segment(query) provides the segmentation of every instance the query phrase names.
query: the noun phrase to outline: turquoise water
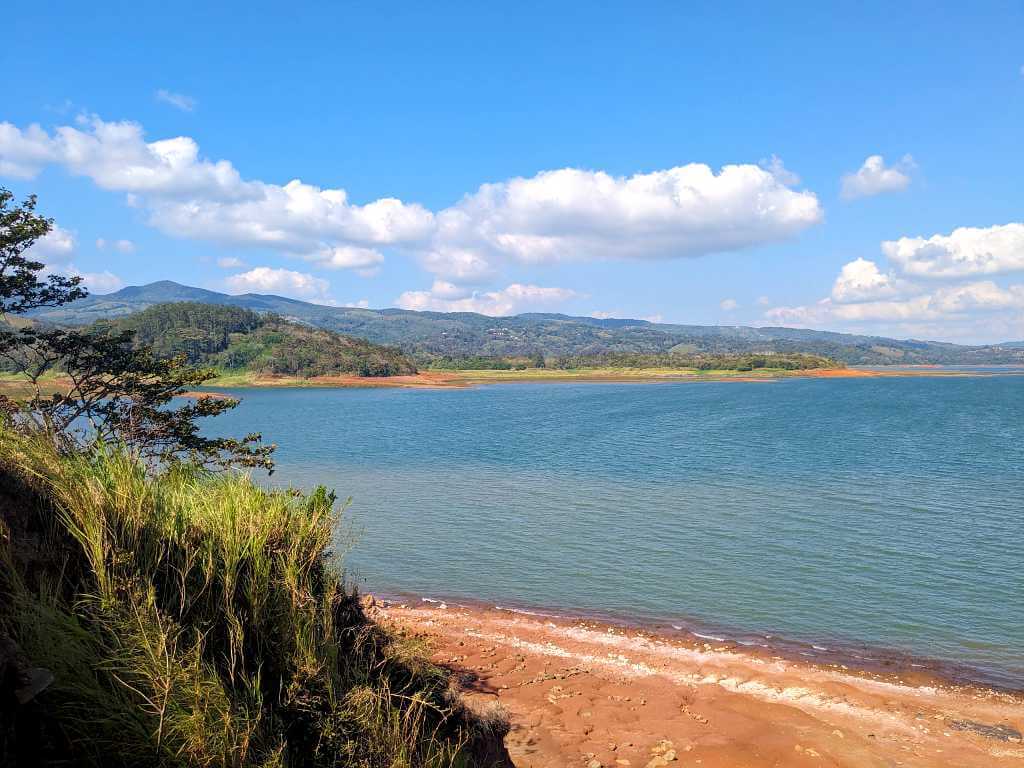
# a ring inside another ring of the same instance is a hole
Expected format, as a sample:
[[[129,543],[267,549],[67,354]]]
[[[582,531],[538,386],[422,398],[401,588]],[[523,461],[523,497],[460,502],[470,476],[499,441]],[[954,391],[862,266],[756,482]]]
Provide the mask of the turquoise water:
[[[362,531],[359,543],[345,561],[368,590],[468,599],[685,626],[752,644],[775,636],[805,643],[808,654],[839,646],[875,659],[886,649],[969,668],[977,678],[1024,688],[1024,375],[983,378],[793,379],[770,383],[508,384],[461,390],[329,389],[237,390],[243,405],[217,422],[217,431],[240,433],[257,430],[280,445],[275,480],[307,488],[325,482],[353,500],[347,517]]]

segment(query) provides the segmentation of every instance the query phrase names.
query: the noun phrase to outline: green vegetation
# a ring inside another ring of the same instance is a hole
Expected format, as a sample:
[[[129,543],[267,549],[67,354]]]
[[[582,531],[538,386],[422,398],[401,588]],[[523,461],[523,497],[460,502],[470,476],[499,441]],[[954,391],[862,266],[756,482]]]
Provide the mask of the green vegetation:
[[[339,523],[331,494],[320,488],[309,495],[265,490],[241,475],[219,475],[180,464],[156,474],[119,449],[60,456],[51,441],[0,430],[0,667],[15,666],[7,647],[16,647],[21,669],[34,670],[21,685],[48,684],[31,702],[0,718],[0,763],[31,757],[37,764],[292,766],[437,766],[488,765],[496,757],[506,728],[500,715],[482,716],[467,711],[453,692],[449,673],[425,662],[413,642],[385,631],[365,616],[354,591],[346,587],[329,549]]]
[[[399,348],[426,367],[447,359],[456,360],[477,356],[485,358],[529,358],[541,353],[545,358],[616,353],[657,354],[682,351],[716,355],[807,354],[835,359],[847,365],[978,364],[1024,364],[1024,342],[981,346],[974,346],[777,327],[707,326],[655,323],[632,319],[604,319],[537,313],[498,318],[471,313],[447,313],[323,306],[277,296],[251,294],[233,296],[163,281],[144,286],[130,287],[106,296],[91,296],[65,306],[39,309],[36,316],[57,323],[87,324],[101,318],[126,316],[158,303],[189,301],[239,306],[258,312],[276,314],[313,326]]]
[[[224,372],[307,377],[346,374],[371,377],[416,373],[416,365],[399,351],[354,338],[292,322],[273,314],[260,314],[240,307],[192,302],[156,304],[126,318],[99,322],[94,326],[115,332],[130,331],[137,346],[148,346],[159,356],[168,358],[181,355],[191,365],[209,366]]]
[[[178,397],[214,374],[189,364],[189,355],[221,354],[237,339],[263,330],[285,336],[277,320],[194,307],[190,320],[155,331],[159,321],[179,318],[178,308],[160,308],[135,329],[108,324],[81,329],[6,321],[9,315],[64,304],[83,294],[78,278],[39,277],[44,265],[23,255],[53,224],[34,213],[34,197],[10,209],[11,194],[0,188],[0,355],[25,386],[24,399],[0,398],[0,765],[240,766],[352,766],[356,768],[452,768],[503,764],[504,718],[471,713],[460,701],[448,673],[428,663],[416,645],[367,618],[330,550],[339,522],[333,492],[266,491],[234,467],[272,468],[271,451],[255,433],[240,439],[209,437],[199,431],[198,421],[236,406],[231,399],[203,398],[179,405]],[[52,392],[55,371],[67,384]]]
[[[556,370],[659,369],[671,370],[690,369],[701,371],[741,371],[766,370],[789,371],[840,367],[836,361],[820,356],[796,353],[784,354],[716,354],[679,352],[663,354],[611,353],[599,355],[561,356],[546,360],[542,357],[526,358],[487,358],[478,356],[465,358],[443,358],[433,361],[432,367],[441,370],[464,371],[503,371],[547,368]]]

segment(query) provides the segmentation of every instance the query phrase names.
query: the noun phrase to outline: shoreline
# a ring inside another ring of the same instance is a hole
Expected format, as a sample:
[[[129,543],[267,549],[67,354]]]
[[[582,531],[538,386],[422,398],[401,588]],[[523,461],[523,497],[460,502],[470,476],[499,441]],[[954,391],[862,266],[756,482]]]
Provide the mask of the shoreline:
[[[759,371],[702,371],[695,369],[530,369],[522,371],[482,370],[430,370],[412,374],[382,377],[365,377],[349,374],[302,378],[286,376],[254,376],[243,374],[219,377],[200,388],[183,393],[181,397],[194,398],[206,397],[229,398],[219,389],[284,389],[288,388],[357,389],[463,389],[492,384],[575,383],[634,384],[731,382],[736,383],[769,383],[792,379],[905,378],[983,378],[1024,375],[1024,366],[979,366],[982,370],[928,366],[905,366],[887,370],[879,368],[832,368],[793,370],[763,369]],[[28,395],[28,386],[24,381],[11,377],[0,377],[0,393],[16,398]],[[62,391],[68,387],[60,376],[43,381],[43,393]]]
[[[699,646],[713,644],[717,647],[752,656],[780,657],[794,663],[843,668],[851,674],[873,675],[891,679],[902,678],[938,686],[973,687],[1024,698],[1024,678],[1005,671],[928,657],[906,649],[837,638],[810,640],[796,639],[779,634],[714,625],[692,617],[674,618],[647,618],[611,612],[588,611],[524,604],[515,600],[492,601],[475,598],[425,595],[401,591],[377,590],[365,594],[385,604],[428,607],[440,606],[477,612],[495,612],[544,620],[602,626],[628,632],[655,635],[665,639]]]
[[[530,383],[689,383],[712,382],[765,383],[791,379],[886,378],[984,378],[1002,376],[1024,375],[1024,366],[1000,366],[1006,370],[993,371],[994,366],[980,366],[986,369],[977,371],[926,366],[911,369],[904,367],[889,371],[876,368],[853,368],[746,371],[702,371],[694,369],[577,369],[573,370],[531,369],[523,371],[481,370],[450,371],[436,370],[391,377],[363,377],[352,375],[325,376],[302,379],[291,377],[224,377],[207,385],[212,391],[218,387],[234,389],[287,388],[383,388],[428,389],[468,388],[489,384]]]
[[[517,766],[659,766],[671,750],[679,765],[725,766],[832,765],[984,766],[998,764],[1024,764],[1024,693],[950,681],[930,669],[868,669],[822,658],[810,659],[768,648],[738,646],[735,642],[608,621],[484,605],[367,598],[363,600],[372,614],[426,640],[434,650],[434,660],[458,672],[464,694],[479,706],[502,705],[509,713],[514,727],[506,741]]]

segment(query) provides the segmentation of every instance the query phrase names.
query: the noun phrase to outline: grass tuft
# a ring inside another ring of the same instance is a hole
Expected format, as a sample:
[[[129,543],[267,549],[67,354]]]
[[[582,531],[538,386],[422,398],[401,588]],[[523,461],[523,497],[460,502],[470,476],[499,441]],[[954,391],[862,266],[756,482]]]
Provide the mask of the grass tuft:
[[[39,764],[65,762],[99,765],[439,767],[502,764],[501,742],[508,725],[501,713],[474,714],[452,692],[450,673],[429,663],[418,648],[367,619],[331,556],[332,538],[339,523],[334,494],[321,487],[309,495],[263,488],[243,475],[217,475],[178,465],[155,474],[117,449],[103,449],[88,455],[60,456],[45,440],[4,432],[0,441],[0,637],[25,657],[23,665],[51,672],[54,682],[18,713],[34,725],[0,731],[0,763],[31,753]]]

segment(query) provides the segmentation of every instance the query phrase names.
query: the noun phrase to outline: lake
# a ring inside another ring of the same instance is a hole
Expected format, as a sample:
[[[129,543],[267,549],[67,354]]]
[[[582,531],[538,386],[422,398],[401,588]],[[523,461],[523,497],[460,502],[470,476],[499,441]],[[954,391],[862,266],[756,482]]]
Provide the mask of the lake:
[[[1024,375],[968,378],[915,377],[652,384],[505,384],[469,389],[276,389],[231,391],[243,405],[216,421],[216,432],[238,434],[255,430],[279,445],[274,481],[306,488],[325,483],[352,500],[345,519],[360,530],[359,542],[344,562],[366,591],[464,599],[684,627],[746,643],[767,643],[778,637],[806,643],[806,654],[839,647],[869,657],[895,651],[964,667],[977,679],[1024,688]]]

